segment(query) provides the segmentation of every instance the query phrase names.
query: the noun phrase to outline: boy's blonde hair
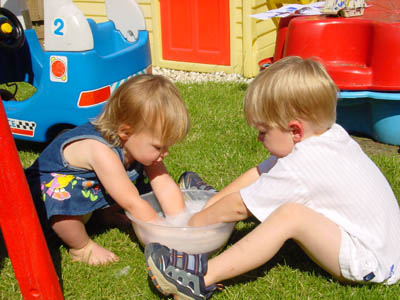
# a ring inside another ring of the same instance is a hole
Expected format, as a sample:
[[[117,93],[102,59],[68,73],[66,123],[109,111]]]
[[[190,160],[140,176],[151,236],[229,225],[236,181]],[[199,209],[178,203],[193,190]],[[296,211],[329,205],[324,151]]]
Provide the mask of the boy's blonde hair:
[[[287,130],[290,121],[300,119],[311,122],[314,127],[321,130],[329,128],[336,120],[336,107],[338,90],[335,84],[321,64],[313,59],[303,59],[299,57],[291,56],[293,57],[286,57],[274,63],[259,74],[252,82],[249,86],[246,93],[244,103],[244,112],[249,125],[253,126],[260,125]]]
[[[130,128],[130,134],[135,134],[140,132],[144,129],[150,129],[154,134],[161,127],[161,140],[162,146],[170,146],[182,140],[188,132],[189,128],[189,116],[187,110],[175,85],[168,78],[158,75],[145,74],[132,77],[119,87],[117,89],[106,104],[103,112],[97,119],[92,122],[106,140],[113,146],[122,146],[118,131],[121,125],[128,125]]]

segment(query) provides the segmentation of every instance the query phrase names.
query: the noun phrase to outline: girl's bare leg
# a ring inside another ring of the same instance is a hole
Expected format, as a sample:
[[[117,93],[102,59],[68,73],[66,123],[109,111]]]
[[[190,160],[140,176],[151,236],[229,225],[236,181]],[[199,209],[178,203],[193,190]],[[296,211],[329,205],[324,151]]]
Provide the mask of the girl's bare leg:
[[[115,254],[92,241],[88,236],[81,216],[54,216],[51,218],[52,228],[63,241],[66,244],[70,247],[69,251],[74,261],[79,261],[88,263],[90,265],[101,265],[119,261],[119,259]]]
[[[327,218],[304,205],[292,203],[288,203],[283,205],[274,212],[262,223],[247,235],[228,249],[208,262],[208,271],[204,278],[206,286],[224,280],[243,274],[264,264],[273,257],[288,239],[294,239],[303,249],[311,259],[336,278],[343,279],[341,273],[339,265],[339,253],[341,242],[341,233],[339,227],[333,222]]]

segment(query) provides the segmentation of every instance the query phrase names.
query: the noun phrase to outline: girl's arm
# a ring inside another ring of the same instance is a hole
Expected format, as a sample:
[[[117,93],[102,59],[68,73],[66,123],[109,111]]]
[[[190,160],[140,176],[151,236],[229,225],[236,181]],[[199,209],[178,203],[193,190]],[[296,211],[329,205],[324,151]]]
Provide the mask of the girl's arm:
[[[191,226],[204,226],[212,224],[227,222],[231,222],[243,220],[248,218],[251,214],[245,205],[243,201],[239,192],[233,192],[199,212],[197,213],[190,219],[189,224]]]
[[[157,163],[146,167],[145,168],[146,173],[149,178],[153,191],[160,204],[163,211],[167,216],[173,216],[181,213],[184,211],[185,207],[184,199],[181,190],[169,174],[163,162],[161,161]]]
[[[256,181],[260,176],[260,174],[257,167],[255,167],[250,169],[241,175],[228,185],[219,192],[208,201],[205,207],[206,208],[212,205],[223,198],[224,197],[232,193],[240,191],[243,188],[248,186]]]
[[[64,150],[64,156],[70,164],[77,167],[89,169],[94,171],[106,190],[110,195],[122,208],[130,213],[134,217],[143,221],[155,221],[158,217],[156,211],[144,200],[140,197],[138,191],[127,175],[126,171],[117,154],[104,144],[98,141],[90,139],[85,139],[73,143],[67,146]]]

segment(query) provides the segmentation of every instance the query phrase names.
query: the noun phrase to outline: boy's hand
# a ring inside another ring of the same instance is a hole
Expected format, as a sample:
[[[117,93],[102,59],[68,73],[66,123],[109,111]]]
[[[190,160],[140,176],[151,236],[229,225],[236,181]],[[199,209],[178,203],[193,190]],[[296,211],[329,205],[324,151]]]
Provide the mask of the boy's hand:
[[[250,213],[242,200],[239,192],[235,192],[228,195],[224,197],[210,206],[195,214],[189,221],[189,226],[204,226],[219,223],[223,223],[234,222],[246,219],[250,216]]]
[[[204,224],[203,220],[202,222],[201,214],[199,217],[199,213],[197,213],[193,215],[188,222],[188,225],[192,227],[196,227],[205,226],[209,224]]]

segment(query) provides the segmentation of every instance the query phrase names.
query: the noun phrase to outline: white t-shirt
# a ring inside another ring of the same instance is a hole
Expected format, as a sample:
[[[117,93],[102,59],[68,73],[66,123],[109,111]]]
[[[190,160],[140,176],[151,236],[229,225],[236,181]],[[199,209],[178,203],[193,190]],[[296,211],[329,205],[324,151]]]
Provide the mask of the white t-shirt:
[[[400,212],[398,203],[387,180],[375,165],[341,126],[335,124],[327,131],[321,135],[308,138],[301,142],[296,144],[292,152],[285,157],[278,159],[272,157],[260,165],[259,169],[263,172],[258,180],[253,184],[241,190],[241,196],[245,204],[254,216],[262,222],[276,209],[286,202],[293,202],[302,204],[325,216],[334,222],[353,239],[357,239],[357,245],[362,245],[372,253],[378,262],[380,271],[375,272],[376,277],[371,281],[380,282],[394,283],[400,278]]]

